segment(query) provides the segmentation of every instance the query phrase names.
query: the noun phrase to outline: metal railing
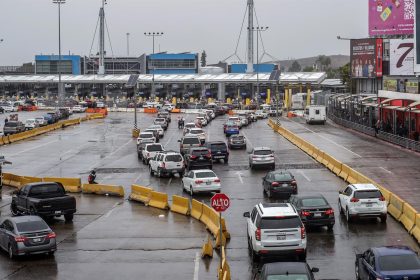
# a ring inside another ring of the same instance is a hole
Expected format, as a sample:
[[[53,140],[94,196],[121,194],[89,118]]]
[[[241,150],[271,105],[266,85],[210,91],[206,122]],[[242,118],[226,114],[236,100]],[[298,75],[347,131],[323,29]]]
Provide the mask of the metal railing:
[[[334,122],[340,125],[360,132],[371,136],[375,136],[380,139],[397,145],[420,153],[420,142],[393,134],[385,132],[380,130],[377,135],[375,132],[375,129],[367,126],[356,123],[337,117],[332,114],[328,114],[328,118]]]

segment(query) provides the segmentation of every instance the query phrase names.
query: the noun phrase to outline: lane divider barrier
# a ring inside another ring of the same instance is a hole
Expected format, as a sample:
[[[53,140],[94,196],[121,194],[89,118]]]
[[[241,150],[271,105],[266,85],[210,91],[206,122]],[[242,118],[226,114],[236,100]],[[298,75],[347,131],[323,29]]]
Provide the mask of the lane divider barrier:
[[[150,198],[151,193],[153,190],[154,189],[138,185],[132,185],[131,188],[130,200],[141,202],[146,205],[148,205]]]
[[[78,193],[82,191],[82,184],[80,178],[62,178],[46,177],[42,178],[29,176],[21,176],[10,173],[3,173],[3,185],[9,186],[20,189],[23,186],[30,183],[45,182],[56,182],[61,183],[67,192],[74,193]]]
[[[345,164],[339,161],[332,156],[319,149],[302,138],[281,126],[278,126],[270,119],[267,124],[275,131],[291,142],[293,144],[322,164],[332,172],[345,181],[351,184],[362,183],[370,183],[378,187],[388,204],[388,213],[403,225],[411,235],[413,235],[420,244],[420,213],[409,204],[403,200],[398,196],[365,175]]]
[[[222,254],[221,259],[222,257],[221,268],[219,264],[218,273],[218,280],[231,280],[230,267],[228,264],[225,251],[225,247],[223,245],[222,247]]]
[[[202,255],[201,253],[202,258],[208,257],[211,258],[213,257],[213,247],[212,243],[210,239],[210,237],[208,237],[207,242],[203,245],[202,250]]]
[[[173,213],[174,212],[188,216],[190,212],[190,206],[189,199],[181,196],[173,195],[172,198],[172,206],[171,204],[170,209]]]
[[[147,205],[153,207],[166,210],[167,209],[169,209],[168,196],[167,194],[162,192],[152,191],[150,194],[150,199]]]
[[[99,194],[110,195],[124,197],[124,188],[121,186],[112,185],[94,184],[83,184],[82,188],[82,192],[84,193]]]

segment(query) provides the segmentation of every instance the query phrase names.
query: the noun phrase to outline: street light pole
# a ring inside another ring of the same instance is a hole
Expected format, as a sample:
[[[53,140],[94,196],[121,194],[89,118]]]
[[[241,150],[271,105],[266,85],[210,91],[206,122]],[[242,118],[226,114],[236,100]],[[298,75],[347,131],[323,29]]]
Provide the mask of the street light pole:
[[[152,37],[152,54],[155,54],[155,37],[159,37],[164,35],[164,33],[162,32],[144,32],[144,35],[147,37]],[[153,97],[155,92],[154,85],[154,75],[155,69],[153,64],[152,77],[152,85],[151,94]]]
[[[257,65],[256,69],[257,79],[257,97],[259,93],[260,95],[259,82],[259,46],[260,32],[268,31],[269,27],[262,27],[258,26],[256,27],[252,27],[250,31],[257,32]]]
[[[58,87],[58,106],[61,107],[62,105],[62,97],[63,91],[62,93],[63,87],[62,89],[61,72],[61,58],[62,60],[61,53],[61,5],[64,4],[65,4],[66,0],[53,0],[54,5],[55,4],[58,4],[58,29],[59,51],[58,71],[59,78]]]

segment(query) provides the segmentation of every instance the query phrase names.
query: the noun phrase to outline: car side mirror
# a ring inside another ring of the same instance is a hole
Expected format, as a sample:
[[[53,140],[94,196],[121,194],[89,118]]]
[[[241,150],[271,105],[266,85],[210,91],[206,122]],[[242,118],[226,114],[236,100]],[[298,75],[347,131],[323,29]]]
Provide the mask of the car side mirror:
[[[344,191],[339,191],[339,194],[343,195],[344,193]]]
[[[176,141],[180,143],[182,141],[180,140]]]
[[[250,218],[250,212],[244,212],[243,215],[243,217]]]
[[[315,273],[319,272],[319,268],[315,267],[314,266],[311,270],[311,272]]]

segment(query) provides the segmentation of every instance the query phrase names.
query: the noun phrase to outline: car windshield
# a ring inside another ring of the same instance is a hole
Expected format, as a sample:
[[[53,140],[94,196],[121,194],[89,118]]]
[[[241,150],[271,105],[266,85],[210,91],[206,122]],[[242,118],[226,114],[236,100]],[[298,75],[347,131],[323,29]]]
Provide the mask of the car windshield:
[[[245,137],[244,139],[244,136],[233,136],[230,138],[234,141],[244,141]]]
[[[286,275],[269,275],[267,278],[267,280],[309,280],[308,276],[303,274],[288,274]]]
[[[195,124],[189,124],[185,125],[185,128],[192,128],[196,127]]]
[[[302,206],[307,207],[313,207],[326,206],[329,204],[324,200],[326,199],[320,198],[305,198],[301,200]]]
[[[195,138],[184,138],[182,143],[185,144],[200,144],[200,140],[199,139],[194,137]]]
[[[155,126],[151,126],[150,129],[161,129],[163,128],[159,125],[153,125]]]
[[[208,150],[204,149],[202,150],[192,150],[191,154],[197,156],[205,155],[209,153]]]
[[[183,160],[182,156],[180,155],[167,155],[166,157],[166,161],[169,162],[182,162]]]
[[[28,222],[24,222],[16,223],[17,231],[21,233],[23,232],[42,231],[49,230],[49,228],[47,224],[43,221],[26,221]]]
[[[369,190],[367,191],[356,191],[354,195],[354,198],[363,199],[367,199],[380,198],[382,196],[379,190]]]
[[[142,139],[147,138],[153,138],[153,134],[140,134],[140,138],[144,138]]]
[[[412,254],[414,255],[401,255],[381,256],[379,259],[379,267],[380,267],[382,271],[389,271],[410,270],[419,270],[420,268],[420,263],[419,259],[416,255]]]
[[[232,126],[228,125],[227,129],[233,130],[237,130],[240,129],[236,126]]]
[[[163,118],[159,118],[154,121],[156,122],[165,122],[165,119]]]
[[[196,173],[196,178],[210,178],[217,177],[215,173],[210,171],[205,171],[207,172],[200,172]]]
[[[210,145],[212,150],[218,151],[222,150],[226,150],[227,148],[226,149],[226,144],[222,143],[218,143],[216,144],[212,144]]]
[[[204,132],[202,130],[198,130],[192,129],[188,132],[191,134],[201,134]]]
[[[255,152],[254,150],[254,155],[271,155],[272,153],[272,151],[270,150],[256,150]]]
[[[292,180],[292,178],[291,174],[287,173],[276,173],[272,174],[274,175],[274,181],[288,181]]]
[[[147,146],[146,150],[150,152],[152,152],[163,151],[163,147],[160,145],[151,145]]]
[[[259,227],[262,229],[275,229],[292,228],[296,228],[301,226],[301,222],[299,217],[295,216],[290,216],[292,217],[265,217],[261,219]]]
[[[19,125],[15,122],[7,122],[5,125],[5,127],[16,127]]]

